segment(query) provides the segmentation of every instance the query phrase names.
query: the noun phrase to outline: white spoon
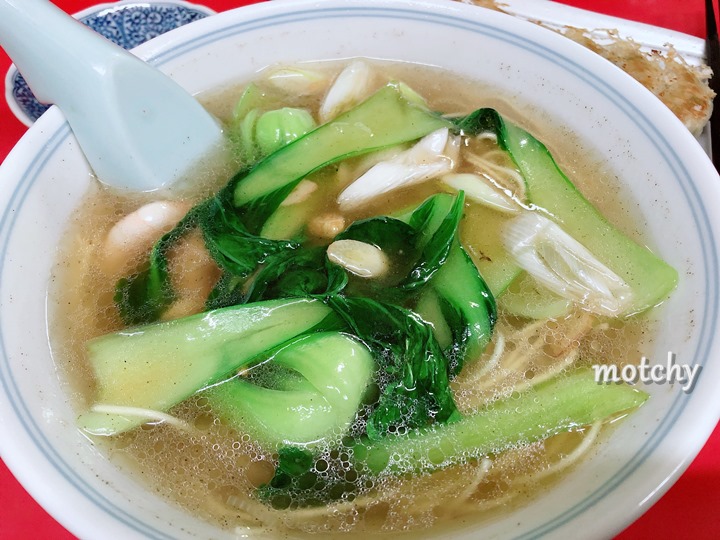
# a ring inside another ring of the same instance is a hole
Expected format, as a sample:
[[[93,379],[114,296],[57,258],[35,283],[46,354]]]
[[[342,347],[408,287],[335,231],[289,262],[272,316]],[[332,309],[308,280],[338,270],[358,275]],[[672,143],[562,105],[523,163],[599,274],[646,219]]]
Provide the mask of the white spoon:
[[[201,160],[220,147],[222,136],[221,128],[212,116],[191,96],[170,78],[88,28],[46,0],[0,0],[0,44],[12,59],[40,102],[57,104],[67,119],[83,151],[99,180],[108,185],[129,190],[150,191],[170,184],[186,175]]]

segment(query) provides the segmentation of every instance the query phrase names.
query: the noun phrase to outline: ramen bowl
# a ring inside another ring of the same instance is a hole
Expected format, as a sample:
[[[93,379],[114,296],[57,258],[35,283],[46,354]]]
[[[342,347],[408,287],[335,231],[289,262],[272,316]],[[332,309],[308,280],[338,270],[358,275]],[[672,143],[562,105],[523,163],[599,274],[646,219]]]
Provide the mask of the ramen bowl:
[[[564,538],[577,536],[607,538],[628,525],[662,495],[693,460],[719,419],[720,397],[714,386],[718,376],[718,242],[720,219],[711,209],[720,202],[720,179],[695,139],[659,101],[617,68],[561,36],[503,14],[455,3],[411,1],[295,1],[250,6],[209,17],[168,33],[137,48],[137,53],[195,94],[249,80],[268,65],[360,57],[435,66],[498,89],[505,100],[525,104],[541,117],[549,118],[599,159],[625,186],[653,247],[680,272],[680,284],[654,317],[658,319],[656,338],[644,353],[652,364],[665,364],[670,352],[678,363],[701,367],[695,387],[683,391],[682,385],[643,385],[652,398],[615,428],[606,441],[572,471],[530,502],[482,522],[454,523],[454,538]],[[151,492],[126,468],[106,456],[76,428],[77,411],[71,405],[67,385],[54,365],[48,340],[48,319],[53,317],[53,305],[47,299],[57,249],[65,227],[94,178],[60,112],[55,107],[42,116],[17,145],[0,169],[0,384],[0,449],[3,459],[27,490],[63,525],[80,538],[140,538],[169,539],[254,537],[253,530],[225,531],[216,528]],[[437,535],[437,531],[417,532],[418,537]]]

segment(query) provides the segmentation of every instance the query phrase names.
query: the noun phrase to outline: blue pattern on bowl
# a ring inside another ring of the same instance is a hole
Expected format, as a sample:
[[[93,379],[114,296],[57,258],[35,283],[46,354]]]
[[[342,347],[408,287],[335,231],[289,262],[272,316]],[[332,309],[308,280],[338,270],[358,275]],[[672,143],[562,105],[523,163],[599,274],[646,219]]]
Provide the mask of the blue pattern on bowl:
[[[131,49],[159,35],[189,23],[204,18],[214,12],[208,8],[169,1],[168,2],[120,3],[115,6],[104,4],[95,8],[102,8],[98,11],[80,16],[78,20],[105,37],[126,49]],[[11,86],[10,94],[17,107],[10,107],[16,112],[22,112],[27,116],[27,120],[19,117],[21,121],[33,123],[51,106],[40,103],[35,97],[22,76],[13,65],[14,73],[6,84]]]

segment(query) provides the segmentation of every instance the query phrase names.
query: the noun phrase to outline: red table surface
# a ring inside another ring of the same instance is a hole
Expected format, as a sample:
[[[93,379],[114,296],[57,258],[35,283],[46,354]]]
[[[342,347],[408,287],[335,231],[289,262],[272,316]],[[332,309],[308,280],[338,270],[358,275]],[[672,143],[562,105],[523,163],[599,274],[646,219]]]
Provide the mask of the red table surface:
[[[651,508],[637,521],[616,538],[622,540],[646,539],[720,539],[720,471],[720,427],[716,429],[703,450],[676,484]],[[559,0],[562,3],[598,12],[643,22],[704,38],[704,3],[700,0]],[[24,490],[0,460],[0,538],[7,540],[46,539],[62,540],[75,538],[43,510]],[[10,112],[4,100],[0,100],[0,160],[4,158],[26,129]],[[258,0],[206,0],[204,4],[218,12],[251,3]],[[97,3],[86,0],[54,0],[55,4],[71,14]],[[4,74],[11,63],[0,49],[0,74]],[[598,516],[598,521],[602,522],[603,516]]]

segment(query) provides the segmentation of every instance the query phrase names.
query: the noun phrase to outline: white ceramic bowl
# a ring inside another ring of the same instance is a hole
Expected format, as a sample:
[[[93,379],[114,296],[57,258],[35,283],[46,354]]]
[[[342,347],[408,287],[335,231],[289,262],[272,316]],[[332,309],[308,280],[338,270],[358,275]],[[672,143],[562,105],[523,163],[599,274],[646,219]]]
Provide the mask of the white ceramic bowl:
[[[501,14],[454,3],[407,1],[292,1],[259,5],[217,15],[176,30],[140,47],[137,52],[195,93],[250,77],[270,63],[361,56],[436,65],[497,86],[553,118],[606,160],[614,173],[628,183],[660,254],[680,271],[681,283],[663,310],[657,339],[647,356],[662,364],[669,350],[677,353],[677,362],[704,366],[698,383],[691,394],[666,386],[648,387],[653,396],[648,404],[622,424],[609,442],[546,495],[509,516],[483,526],[482,537],[609,537],[631,522],[670,486],[695,456],[717,422],[720,409],[718,346],[718,213],[709,211],[720,202],[720,179],[697,143],[668,110],[630,78],[588,51],[552,33]],[[111,463],[74,428],[75,412],[70,408],[52,362],[47,342],[45,297],[56,247],[65,223],[92,178],[61,114],[53,109],[37,122],[0,168],[0,423],[0,448],[4,460],[34,497],[69,530],[83,538],[231,538],[151,494]],[[470,529],[462,538],[476,537],[479,531]]]

